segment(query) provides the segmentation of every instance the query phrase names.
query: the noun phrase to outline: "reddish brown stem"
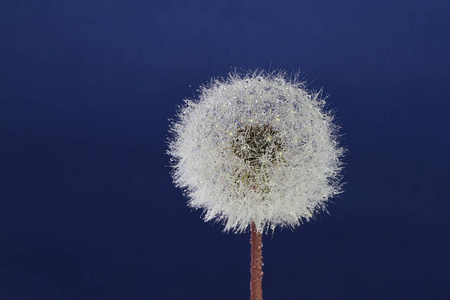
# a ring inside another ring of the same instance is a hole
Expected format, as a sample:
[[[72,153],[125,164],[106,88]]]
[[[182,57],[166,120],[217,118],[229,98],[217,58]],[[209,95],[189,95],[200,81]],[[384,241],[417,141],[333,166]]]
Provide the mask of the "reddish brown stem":
[[[257,231],[254,222],[251,225],[251,236],[250,240],[251,246],[251,266],[250,270],[251,274],[250,291],[251,296],[249,300],[263,300],[262,291],[262,280],[263,276],[262,265],[262,234]]]

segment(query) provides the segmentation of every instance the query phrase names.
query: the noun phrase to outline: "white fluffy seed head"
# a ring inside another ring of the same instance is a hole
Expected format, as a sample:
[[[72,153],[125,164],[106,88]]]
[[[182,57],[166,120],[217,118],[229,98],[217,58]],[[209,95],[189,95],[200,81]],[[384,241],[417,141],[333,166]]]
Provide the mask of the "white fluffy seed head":
[[[172,158],[174,183],[185,191],[191,207],[204,210],[204,221],[218,221],[224,223],[224,230],[238,233],[247,231],[253,221],[260,233],[280,227],[294,228],[311,219],[315,213],[325,209],[328,199],[341,192],[340,176],[343,148],[337,143],[337,128],[330,113],[324,110],[325,101],[320,98],[320,93],[308,92],[302,82],[287,79],[284,73],[270,74],[260,71],[247,74],[232,74],[226,79],[215,79],[209,84],[201,87],[198,99],[185,99],[176,120],[172,122],[168,153]]]

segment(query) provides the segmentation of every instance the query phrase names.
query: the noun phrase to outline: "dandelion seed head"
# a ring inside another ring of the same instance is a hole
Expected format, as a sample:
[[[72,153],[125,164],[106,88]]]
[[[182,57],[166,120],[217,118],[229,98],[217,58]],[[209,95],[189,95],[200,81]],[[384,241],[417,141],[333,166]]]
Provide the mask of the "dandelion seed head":
[[[309,220],[318,212],[325,209],[328,200],[341,192],[341,175],[343,149],[337,141],[337,127],[333,122],[333,116],[324,109],[325,102],[321,97],[321,92],[307,92],[304,83],[288,79],[283,73],[271,74],[260,71],[247,74],[231,74],[227,79],[215,79],[209,84],[201,87],[198,98],[185,100],[176,121],[172,123],[169,150],[173,163],[173,177],[176,185],[184,190],[188,198],[188,206],[205,211],[203,217],[205,221],[218,221],[224,223],[224,230],[237,233],[247,231],[253,221],[258,231],[263,232],[280,227],[294,228]]]

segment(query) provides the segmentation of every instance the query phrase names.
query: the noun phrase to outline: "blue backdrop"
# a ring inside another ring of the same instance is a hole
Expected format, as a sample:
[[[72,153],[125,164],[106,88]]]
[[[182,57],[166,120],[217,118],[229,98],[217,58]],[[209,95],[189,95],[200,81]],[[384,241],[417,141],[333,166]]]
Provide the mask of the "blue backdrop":
[[[198,299],[249,299],[250,235],[222,234],[220,225],[202,223],[199,212],[190,212],[180,191],[171,184],[169,158],[165,153],[169,122],[183,98],[195,96],[197,87],[215,76],[226,76],[233,68],[299,71],[311,89],[323,88],[342,128],[342,143],[350,150],[346,156],[345,193],[330,204],[329,212],[293,231],[283,231],[264,237],[264,299],[450,299],[450,204],[449,200],[450,146],[450,2],[446,0],[380,0],[224,1],[80,0],[30,1],[8,0],[0,2],[0,263],[0,300],[55,299],[73,300]]]

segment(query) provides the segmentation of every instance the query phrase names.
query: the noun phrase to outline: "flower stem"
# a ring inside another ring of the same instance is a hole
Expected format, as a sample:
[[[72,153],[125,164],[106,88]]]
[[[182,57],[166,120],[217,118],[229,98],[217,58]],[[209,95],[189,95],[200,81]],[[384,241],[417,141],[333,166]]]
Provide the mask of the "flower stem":
[[[262,265],[262,233],[259,233],[256,229],[255,223],[251,223],[251,236],[250,240],[251,246],[251,266],[250,271],[251,275],[250,290],[251,295],[250,300],[263,300],[262,291],[262,280],[263,276]]]

